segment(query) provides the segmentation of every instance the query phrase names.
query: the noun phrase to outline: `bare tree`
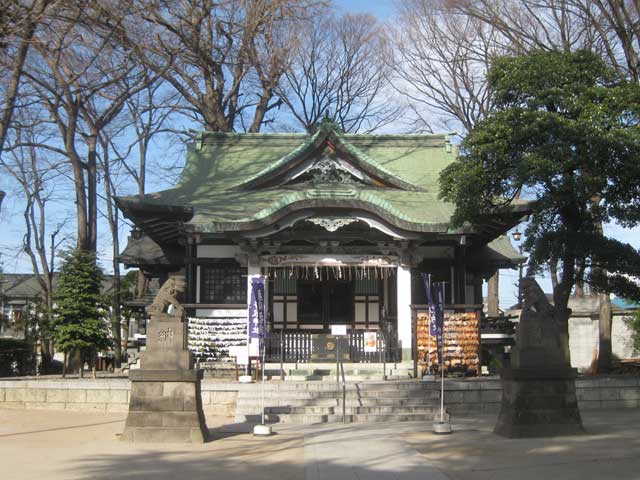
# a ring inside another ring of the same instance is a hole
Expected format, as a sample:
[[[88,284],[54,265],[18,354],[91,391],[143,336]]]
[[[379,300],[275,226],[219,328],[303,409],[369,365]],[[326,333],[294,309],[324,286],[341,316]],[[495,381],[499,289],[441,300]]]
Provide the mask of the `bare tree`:
[[[472,17],[494,27],[501,35],[501,45],[514,53],[524,52],[532,49],[557,49],[567,51],[579,49],[590,49],[600,54],[623,76],[629,78],[636,82],[640,80],[640,66],[638,52],[640,45],[640,30],[638,26],[640,19],[640,3],[635,0],[628,1],[622,0],[447,0],[450,8],[464,15]]]
[[[600,53],[624,76],[638,81],[638,48],[640,36],[638,25],[640,3],[614,0],[407,0],[399,6],[400,20],[394,31],[395,54],[394,63],[400,81],[393,83],[409,100],[422,124],[430,126],[434,123],[457,124],[467,131],[490,110],[486,79],[487,69],[494,55],[519,54],[535,49],[550,49],[568,51],[587,49]],[[445,117],[439,122],[433,122],[435,114]]]
[[[120,292],[121,288],[121,277],[119,257],[120,252],[119,233],[120,235],[119,211],[116,206],[114,199],[116,192],[116,188],[111,169],[111,162],[109,157],[111,140],[107,131],[101,131],[99,136],[100,150],[100,166],[103,174],[104,198],[106,209],[105,216],[107,220],[111,237],[113,280],[112,289],[113,293],[111,309],[111,318],[112,332],[114,343],[114,365],[117,369],[121,366],[122,354],[122,335],[121,300]]]
[[[390,66],[385,60],[384,53],[389,48],[382,27],[373,16],[361,14],[337,17],[331,13],[312,19],[292,57],[291,65],[284,75],[284,79],[278,93],[297,122],[307,131],[311,131],[324,116],[328,116],[346,132],[372,131],[391,123],[399,117],[401,110],[389,97],[392,90],[388,81]]]
[[[23,70],[29,50],[34,40],[34,36],[39,25],[50,10],[54,10],[57,2],[53,0],[36,0],[32,2],[27,2],[11,0],[1,0],[0,5],[0,82],[2,82],[3,94],[0,106],[2,110],[0,117],[0,156],[4,146],[7,134],[16,104]]]
[[[59,141],[55,140],[41,147],[65,155],[71,166],[75,190],[77,225],[77,244],[79,248],[95,252],[97,245],[97,189],[98,175],[97,152],[100,132],[116,118],[123,108],[128,97],[144,87],[144,79],[139,66],[115,39],[113,32],[105,28],[97,18],[100,12],[92,9],[90,4],[79,2],[64,9],[64,15],[47,23],[41,34],[36,35],[35,54],[24,74],[34,100],[45,107],[59,134]],[[140,81],[123,81],[132,76]]]
[[[66,12],[65,19],[52,20],[37,39],[36,48],[38,54],[24,73],[29,82],[33,95],[46,109],[58,129],[61,141],[52,143],[46,147],[65,156],[70,163],[74,180],[77,223],[77,244],[79,248],[96,251],[97,227],[96,168],[95,163],[90,163],[82,153],[79,131],[81,126],[81,104],[89,97],[97,93],[102,86],[94,84],[88,73],[95,64],[103,45],[99,43],[92,48],[79,40],[94,39],[93,33],[83,23],[83,14],[79,9],[69,8]]]
[[[110,135],[110,147],[113,151],[116,160],[121,163],[123,167],[136,184],[137,194],[141,196],[145,194],[147,182],[148,160],[149,149],[153,140],[160,135],[175,134],[176,130],[170,127],[171,117],[176,114],[177,109],[175,92],[167,92],[167,83],[161,78],[152,79],[146,74],[143,83],[144,88],[134,95],[128,96],[121,120],[122,124],[119,129]],[[126,142],[115,142],[113,138],[130,131],[134,133],[132,141]],[[135,149],[137,156],[132,153]]]
[[[312,15],[319,0],[231,0],[224,2],[193,0],[168,1],[164,0],[138,0],[134,13],[125,22],[117,24],[121,37],[129,48],[136,52],[141,62],[157,74],[163,76],[180,95],[184,111],[205,128],[212,131],[230,131],[238,129],[257,132],[268,119],[267,114],[282,103],[273,94],[288,64],[290,51],[299,33],[300,19]]]
[[[53,304],[53,278],[56,252],[65,238],[55,240],[63,231],[68,218],[55,218],[48,206],[56,199],[54,195],[64,168],[64,160],[45,151],[39,150],[36,146],[43,141],[42,136],[48,134],[33,126],[32,122],[19,121],[19,125],[24,123],[27,127],[12,128],[11,141],[25,146],[8,145],[8,154],[0,162],[0,167],[19,184],[20,194],[24,199],[23,213],[25,230],[22,243],[22,250],[30,260],[34,277],[40,285],[42,307],[38,314],[38,337],[41,342],[43,366],[43,371],[47,370],[53,354],[52,340],[48,334]],[[24,117],[25,112],[21,111],[20,116]],[[58,197],[63,194],[58,190]]]
[[[594,44],[594,33],[593,26],[583,20],[578,13],[578,8],[567,0],[446,0],[448,8],[461,14],[478,20],[492,27],[501,34],[496,40],[503,49],[515,54],[535,49],[556,49],[568,51],[584,48],[591,48]]]
[[[640,81],[640,61],[639,57],[640,43],[640,4],[637,0],[631,1],[609,0],[566,0],[582,18],[585,23],[591,26],[597,40],[595,44],[596,48],[620,74],[631,79],[636,82]]]
[[[114,339],[115,367],[120,367],[122,358],[121,274],[119,261],[121,224],[119,211],[115,203],[120,167],[135,181],[139,194],[144,194],[146,174],[146,160],[149,144],[154,135],[162,132],[162,126],[171,110],[156,106],[154,101],[159,82],[142,72],[142,75],[126,76],[121,77],[118,82],[113,84],[115,90],[109,93],[104,91],[85,105],[83,109],[89,133],[88,137],[97,139],[98,148],[96,150],[102,175],[104,190],[105,214],[111,236],[113,278],[112,315],[112,332]],[[111,129],[116,136],[132,125],[136,132],[135,140],[125,150],[129,155],[133,146],[138,145],[139,161],[139,169],[128,166],[128,158],[119,154],[112,136]],[[105,115],[116,114],[121,111],[124,113],[118,118],[123,125],[114,129],[106,128],[110,123]]]
[[[396,77],[393,82],[396,89],[404,95],[422,127],[432,132],[434,126],[469,130],[490,111],[491,106],[486,77],[489,64],[492,58],[503,51],[497,39],[499,35],[494,27],[468,15],[462,14],[444,2],[435,2],[428,0],[408,0],[401,5],[399,18],[395,28],[390,31],[395,45],[390,62],[395,67]]]

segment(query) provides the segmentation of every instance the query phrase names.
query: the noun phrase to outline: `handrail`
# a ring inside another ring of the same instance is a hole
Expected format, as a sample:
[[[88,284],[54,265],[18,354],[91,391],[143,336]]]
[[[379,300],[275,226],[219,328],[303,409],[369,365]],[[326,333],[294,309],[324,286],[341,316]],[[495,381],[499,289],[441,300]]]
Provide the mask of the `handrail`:
[[[339,339],[336,343],[336,381],[339,388],[340,384],[340,374],[342,378],[342,420],[343,424],[346,423],[346,382],[343,363],[340,352],[340,342]]]
[[[382,359],[383,367],[383,380],[387,380],[386,369],[387,346],[387,336],[384,328],[380,328],[380,335],[381,341],[380,350]]]
[[[284,359],[284,332],[282,329],[280,332],[280,375],[281,381],[285,381],[285,375],[283,367]]]
[[[340,358],[339,362],[342,379],[342,420],[343,424],[346,423],[346,382],[345,378],[343,362]]]

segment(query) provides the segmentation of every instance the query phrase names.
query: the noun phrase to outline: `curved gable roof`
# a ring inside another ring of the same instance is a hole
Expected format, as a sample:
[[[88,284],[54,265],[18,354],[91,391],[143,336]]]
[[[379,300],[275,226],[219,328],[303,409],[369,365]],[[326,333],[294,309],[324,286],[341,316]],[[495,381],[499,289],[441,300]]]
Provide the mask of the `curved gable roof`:
[[[273,186],[286,181],[286,175],[306,160],[314,156],[320,157],[325,149],[334,152],[373,179],[378,186],[413,191],[419,190],[419,188],[377,162],[350,142],[346,137],[340,134],[333,123],[324,121],[316,132],[306,141],[290,152],[247,179],[236,188],[252,190]]]
[[[439,175],[444,168],[455,160],[456,152],[446,135],[372,135],[342,134],[329,124],[323,124],[316,134],[273,134],[201,133],[195,145],[190,149],[181,178],[174,188],[142,196],[120,197],[116,200],[127,216],[158,241],[167,241],[167,235],[178,238],[182,229],[205,233],[241,232],[261,227],[298,210],[312,208],[317,211],[341,208],[371,212],[399,228],[415,232],[447,232],[454,206],[439,199]],[[346,159],[352,167],[364,173],[371,182],[354,182],[346,184],[291,183],[291,172],[327,149]],[[493,238],[504,228],[501,221],[491,232],[481,235]],[[522,205],[517,207],[518,213],[524,209]]]

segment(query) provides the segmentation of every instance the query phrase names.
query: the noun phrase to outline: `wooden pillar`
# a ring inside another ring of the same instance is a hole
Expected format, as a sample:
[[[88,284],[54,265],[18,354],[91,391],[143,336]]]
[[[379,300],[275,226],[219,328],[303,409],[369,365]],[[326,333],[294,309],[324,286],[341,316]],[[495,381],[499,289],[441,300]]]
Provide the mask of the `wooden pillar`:
[[[409,265],[405,266],[399,266],[397,269],[396,281],[397,293],[396,297],[397,301],[397,325],[398,339],[400,344],[403,363],[412,361],[412,324],[411,301],[411,270]]]
[[[463,245],[457,245],[455,253],[455,273],[454,277],[455,285],[455,298],[453,298],[453,303],[466,304],[466,247]]]
[[[497,271],[489,278],[488,283],[487,313],[489,317],[497,317],[499,313],[499,270],[495,270]]]
[[[185,275],[187,284],[186,299],[187,303],[196,303],[196,285],[197,281],[196,274],[197,246],[194,238],[191,237],[187,239],[185,265]]]

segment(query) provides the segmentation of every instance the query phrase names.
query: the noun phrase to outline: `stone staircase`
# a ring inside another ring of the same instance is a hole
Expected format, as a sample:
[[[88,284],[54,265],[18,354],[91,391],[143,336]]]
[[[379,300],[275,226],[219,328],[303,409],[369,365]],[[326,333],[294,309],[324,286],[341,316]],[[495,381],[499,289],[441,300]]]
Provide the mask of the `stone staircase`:
[[[413,374],[413,367],[397,363],[384,364],[380,363],[348,363],[344,365],[345,379],[348,382],[382,380],[409,380]],[[296,382],[305,381],[323,381],[336,382],[336,368],[334,364],[319,363],[283,363],[284,380]],[[236,365],[229,362],[202,362],[197,367],[205,370],[205,377],[219,379],[236,380]],[[267,363],[264,376],[268,380],[277,380],[281,379],[280,363]],[[240,375],[244,374],[242,366],[238,371]]]
[[[359,381],[346,383],[345,421],[369,423],[391,421],[431,421],[439,411],[439,392],[426,386],[415,380],[402,381]],[[286,423],[309,424],[342,422],[342,386],[334,382],[308,382],[266,382],[265,387],[265,414],[268,423]],[[239,390],[236,409],[236,422],[260,421],[261,389],[260,384],[243,385]]]
[[[411,378],[413,373],[413,367],[407,365],[392,363],[385,364],[379,363],[348,363],[344,365],[345,380],[348,382],[382,380],[407,380]],[[329,364],[325,363],[319,364],[310,363],[304,364],[284,363],[283,368],[285,381],[323,381],[336,382],[336,368],[335,364]],[[268,380],[281,378],[280,365],[275,363],[268,363],[265,370],[265,375]]]

